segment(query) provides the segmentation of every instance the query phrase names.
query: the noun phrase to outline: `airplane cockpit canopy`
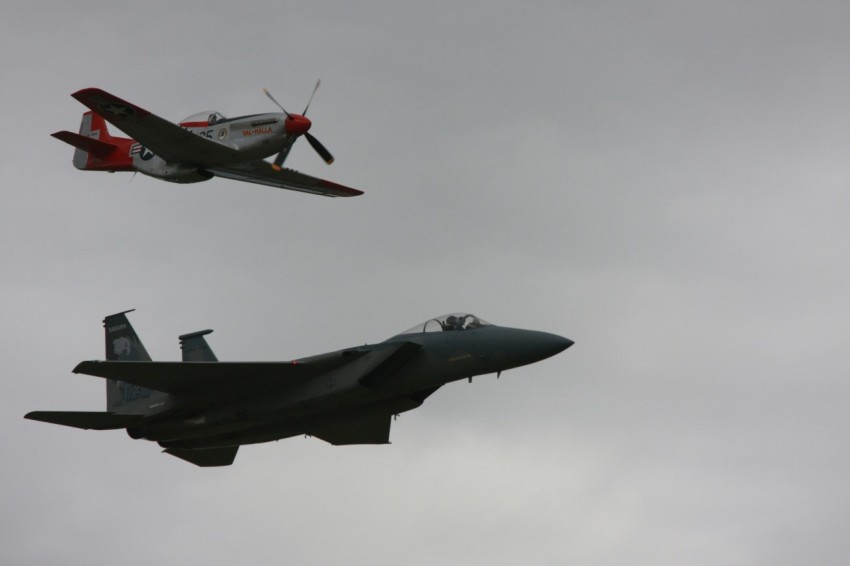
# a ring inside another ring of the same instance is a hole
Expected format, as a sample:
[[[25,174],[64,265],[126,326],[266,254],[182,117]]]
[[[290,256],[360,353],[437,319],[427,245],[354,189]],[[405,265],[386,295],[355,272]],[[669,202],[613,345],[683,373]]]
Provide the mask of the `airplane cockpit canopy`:
[[[489,323],[472,314],[464,313],[452,313],[439,317],[430,319],[411,328],[400,334],[411,334],[454,331],[464,331],[491,325]]]
[[[196,113],[186,118],[179,123],[181,126],[190,127],[204,127],[213,125],[225,119],[225,118],[220,112],[209,110]]]

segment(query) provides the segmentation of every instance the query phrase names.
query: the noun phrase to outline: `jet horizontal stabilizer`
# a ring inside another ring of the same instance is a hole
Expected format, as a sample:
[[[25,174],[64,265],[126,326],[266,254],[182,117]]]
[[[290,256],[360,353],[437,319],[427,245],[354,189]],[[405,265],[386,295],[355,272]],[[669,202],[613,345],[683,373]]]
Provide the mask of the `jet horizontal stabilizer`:
[[[144,415],[136,415],[118,414],[109,412],[63,411],[34,411],[24,415],[27,419],[68,426],[84,429],[104,430],[121,429],[136,424],[142,419]]]

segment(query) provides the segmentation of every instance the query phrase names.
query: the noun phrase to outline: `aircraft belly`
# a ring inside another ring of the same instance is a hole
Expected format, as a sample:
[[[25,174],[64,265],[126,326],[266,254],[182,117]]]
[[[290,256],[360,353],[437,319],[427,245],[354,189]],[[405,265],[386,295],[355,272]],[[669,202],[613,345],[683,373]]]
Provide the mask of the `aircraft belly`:
[[[239,152],[239,163],[245,163],[253,161],[261,160],[276,154],[281,146],[282,142],[279,137],[272,138],[268,138],[259,140],[253,139],[249,141],[239,140],[235,140],[235,144]]]
[[[183,183],[192,183],[205,181],[211,179],[212,175],[193,165],[178,163],[170,163],[155,155],[148,157],[141,153],[135,156],[133,162],[133,166],[137,171],[146,175],[170,182]]]
[[[267,394],[260,398],[249,399],[208,410],[200,418],[167,422],[146,428],[142,433],[146,439],[160,441],[179,441],[229,435],[256,428],[280,427],[287,431],[292,423],[312,416],[337,410],[342,406],[355,404],[375,394],[358,384],[356,378],[357,374],[346,374],[341,367],[315,379],[301,383],[284,391]],[[296,428],[292,435],[301,434],[300,429]]]
[[[255,407],[250,407],[250,402],[243,403],[227,411],[221,410],[211,411],[195,420],[187,419],[176,422],[163,423],[154,427],[146,428],[143,433],[146,439],[158,441],[172,441],[207,438],[233,434],[252,429],[279,425],[290,426],[286,423],[297,422],[315,413],[334,410],[347,400],[341,396],[335,398],[327,396],[308,405],[293,405],[281,399],[278,403],[257,400]]]
[[[160,445],[167,448],[203,448],[264,443],[300,435],[310,435],[329,427],[343,427],[348,423],[355,423],[365,418],[372,418],[379,415],[389,418],[393,415],[414,409],[422,404],[422,400],[412,397],[385,399],[353,406],[337,407],[309,414],[289,415],[280,418],[274,422],[246,423],[242,430],[208,430],[206,435],[195,437],[184,437],[160,441]]]

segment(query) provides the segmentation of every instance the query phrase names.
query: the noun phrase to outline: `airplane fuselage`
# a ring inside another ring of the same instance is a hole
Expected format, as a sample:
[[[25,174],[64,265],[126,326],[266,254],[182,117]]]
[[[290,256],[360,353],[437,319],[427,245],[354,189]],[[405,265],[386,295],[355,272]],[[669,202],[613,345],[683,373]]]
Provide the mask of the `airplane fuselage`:
[[[212,174],[205,172],[205,168],[216,165],[228,166],[260,160],[280,152],[283,147],[295,139],[288,139],[287,124],[287,115],[280,113],[266,113],[221,120],[211,124],[207,121],[195,120],[183,120],[179,125],[188,131],[238,152],[233,158],[218,162],[210,158],[200,159],[196,162],[178,161],[169,161],[155,154],[141,144],[132,139],[129,151],[132,161],[132,169],[149,176],[175,183],[191,183],[205,181],[212,178]]]
[[[200,448],[257,443],[309,433],[327,421],[354,420],[377,411],[398,414],[418,407],[430,393],[447,383],[480,375],[499,372],[538,361],[555,354],[572,343],[566,339],[549,333],[493,326],[461,331],[401,335],[379,344],[368,347],[369,351],[350,363],[294,387],[268,392],[259,397],[236,399],[224,406],[211,407],[198,414],[158,422],[156,415],[149,418],[150,423],[127,431],[134,437],[158,441],[165,448]],[[364,384],[362,376],[381,359],[383,350],[397,346],[399,342],[420,345],[399,367],[394,368],[371,384]],[[363,348],[353,348],[336,353],[355,352]]]

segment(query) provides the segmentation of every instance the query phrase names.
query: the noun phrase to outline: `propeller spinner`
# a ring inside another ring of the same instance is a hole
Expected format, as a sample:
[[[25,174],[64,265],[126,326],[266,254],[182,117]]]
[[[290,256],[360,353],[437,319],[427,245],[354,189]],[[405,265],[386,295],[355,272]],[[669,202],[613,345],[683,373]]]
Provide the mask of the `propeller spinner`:
[[[308,101],[302,114],[290,114],[271,94],[265,87],[263,91],[269,99],[282,110],[287,117],[284,124],[286,132],[288,136],[288,142],[274,160],[273,166],[276,170],[280,170],[283,163],[290,150],[292,145],[297,137],[303,135],[311,146],[328,165],[332,164],[334,159],[331,153],[321,144],[317,138],[308,132],[313,123],[305,116],[314,96],[320,85],[320,80],[318,80]]]

